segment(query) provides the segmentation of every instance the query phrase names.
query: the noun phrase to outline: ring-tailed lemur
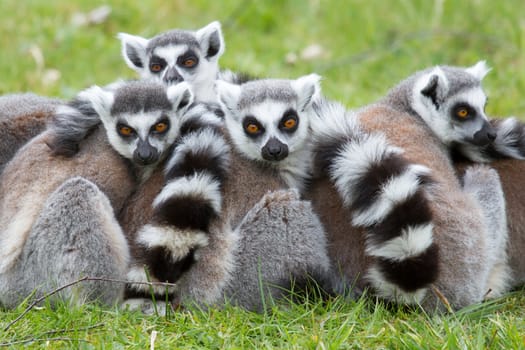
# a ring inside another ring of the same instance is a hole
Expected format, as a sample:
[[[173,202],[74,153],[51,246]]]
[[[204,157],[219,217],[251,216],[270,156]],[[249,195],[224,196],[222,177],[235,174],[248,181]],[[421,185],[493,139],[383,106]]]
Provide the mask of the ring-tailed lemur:
[[[463,114],[462,107],[470,105],[466,110],[471,114],[473,108],[479,114],[483,109],[485,100],[477,79],[472,73],[442,70],[417,73],[392,89],[386,97],[373,104],[356,111],[358,119],[367,132],[383,131],[390,142],[404,150],[404,155],[411,161],[425,165],[432,170],[433,184],[431,207],[434,218],[434,239],[440,250],[440,272],[434,286],[442,292],[455,309],[482,300],[490,289],[494,296],[500,294],[507,289],[505,276],[494,280],[494,272],[497,268],[494,264],[502,255],[493,248],[504,246],[506,242],[506,229],[504,221],[505,204],[497,174],[491,173],[489,186],[475,187],[482,175],[466,176],[465,191],[461,187],[452,164],[448,149],[441,138],[448,140],[446,135],[440,135],[445,129],[443,125],[460,123],[451,121],[451,112]],[[457,140],[471,138],[480,128],[488,141],[494,137],[486,132],[489,128],[482,122],[487,127],[473,128],[466,136],[452,126]],[[434,296],[423,301],[424,306],[431,308],[441,304],[438,297]],[[353,259],[354,251],[337,251],[342,260]],[[442,126],[433,131],[429,128],[425,119]],[[335,247],[344,243],[345,236],[337,237]],[[498,232],[489,232],[493,227],[498,227]],[[479,66],[470,70],[480,70]],[[482,200],[486,195],[490,200]],[[487,222],[489,217],[495,222]],[[356,274],[350,272],[350,278]]]
[[[415,251],[390,253],[397,254],[394,262],[379,264],[376,275],[392,282],[394,287],[407,271],[416,272],[419,266],[425,270],[419,272],[420,278],[411,285],[413,291],[425,288],[436,279],[437,267],[437,248],[432,242],[432,216],[428,208],[424,182],[429,177],[424,167],[410,164],[399,154],[399,150],[390,147],[380,135],[363,135],[352,115],[345,115],[337,119],[340,134],[347,138],[332,146],[354,147],[357,157],[362,156],[361,168],[356,167],[347,169],[333,176],[346,186],[364,186],[363,191],[377,191],[377,187],[403,185],[400,191],[385,191],[385,196],[399,203],[399,207],[407,211],[403,221],[389,230],[385,228],[393,223],[387,221],[381,228],[382,218],[373,217],[373,211],[385,216],[392,208],[385,207],[379,199],[376,203],[384,208],[368,207],[374,199],[363,201],[360,197],[348,199],[348,203],[355,209],[354,221],[356,225],[367,229],[368,237],[367,251],[371,256],[378,252],[389,250],[388,239],[404,244]],[[327,123],[336,123],[331,119],[338,116],[331,108],[323,108],[321,113],[314,107],[320,93],[319,76],[311,75],[294,80],[261,80],[246,83],[240,86],[217,81],[219,101],[224,106],[227,129],[236,151],[251,165],[273,170],[289,187],[296,187],[304,191],[306,182],[310,180],[314,155],[310,135],[318,132],[317,128]],[[249,269],[243,268],[232,283],[237,286],[250,279]],[[345,223],[342,228],[351,231],[350,213],[346,210],[340,214],[339,223]],[[400,290],[392,287],[383,295],[393,299]],[[242,251],[244,259],[256,259],[247,251]],[[320,135],[320,139],[334,141],[333,135]],[[333,222],[322,222],[329,232],[333,227]],[[419,264],[414,264],[410,260],[416,254]],[[329,273],[324,276],[333,282],[334,275]],[[337,194],[331,201],[342,201]],[[406,227],[410,232],[407,238],[403,232]],[[414,240],[422,243],[414,246],[410,243]],[[315,207],[317,198],[310,197]],[[316,128],[310,124],[317,119],[321,119],[316,122]],[[226,210],[222,215],[227,217],[231,215]],[[372,166],[383,167],[380,172]],[[350,150],[347,159],[353,160]],[[373,150],[368,153],[368,146],[373,146]],[[342,193],[348,194],[348,190],[340,189]],[[372,169],[367,169],[367,164],[371,165]],[[380,174],[385,178],[376,178]],[[244,181],[239,179],[241,187]],[[328,205],[324,210],[330,210]]]
[[[184,303],[222,303],[226,297],[236,304],[252,309],[261,310],[268,297],[278,297],[295,282],[303,282],[310,276],[323,284],[331,272],[329,259],[326,253],[326,238],[321,224],[312,211],[309,203],[301,200],[295,191],[278,191],[287,187],[273,167],[247,159],[242,152],[232,150],[230,167],[225,171],[224,145],[218,144],[222,128],[197,126],[188,127],[188,132],[177,145],[173,157],[168,163],[164,176],[158,173],[139,189],[123,213],[121,220],[124,229],[129,232],[138,232],[137,236],[146,236],[146,231],[139,230],[141,223],[157,216],[158,212],[150,203],[171,203],[170,217],[187,217],[184,227],[176,223],[174,233],[181,237],[180,232],[207,232],[209,245],[193,253],[197,259],[195,265],[180,279],[177,299]],[[294,82],[294,88],[289,83],[277,84],[294,101],[287,101],[297,109],[297,93],[301,96],[302,107],[306,108],[316,90],[309,79]],[[191,220],[187,209],[193,207],[192,202],[209,204],[209,210],[198,213],[196,221]],[[197,181],[205,191],[188,190],[186,185]],[[138,266],[134,270],[141,280],[146,277]],[[218,173],[227,175],[204,176],[195,169],[214,175]],[[222,194],[217,190],[216,179],[221,182]],[[164,177],[167,182],[159,194],[159,189],[164,182]],[[159,229],[153,229],[157,236],[161,236]],[[221,196],[223,205],[218,206]],[[235,136],[225,135],[229,140]]]
[[[167,85],[185,81],[191,85],[198,101],[216,102],[216,95],[214,89],[214,80],[219,79],[239,83],[247,79],[247,77],[228,71],[219,71],[218,61],[224,52],[225,48],[223,36],[219,22],[215,21],[198,30],[194,31],[175,29],[159,34],[149,39],[120,32],[117,37],[121,40],[122,48],[122,55],[127,65],[138,73],[144,79],[155,79]]]
[[[12,306],[36,289],[37,296],[57,286],[83,276],[110,277],[123,278],[128,264],[128,244],[112,212],[118,212],[136,187],[169,152],[179,132],[184,113],[192,101],[193,96],[187,84],[180,84],[166,89],[163,85],[143,82],[128,82],[110,91],[95,87],[80,92],[78,99],[89,102],[97,115],[83,115],[81,111],[71,106],[60,107],[57,112],[59,123],[25,145],[7,166],[0,179],[0,201],[2,208],[0,215],[0,304]],[[112,285],[94,283],[81,286],[80,299],[98,299],[110,303],[119,298],[123,289]],[[99,118],[98,126],[81,141],[75,155],[71,156],[70,144],[62,141],[68,127],[73,132],[84,124],[92,126],[95,118]],[[73,297],[74,291],[64,291],[66,297]]]

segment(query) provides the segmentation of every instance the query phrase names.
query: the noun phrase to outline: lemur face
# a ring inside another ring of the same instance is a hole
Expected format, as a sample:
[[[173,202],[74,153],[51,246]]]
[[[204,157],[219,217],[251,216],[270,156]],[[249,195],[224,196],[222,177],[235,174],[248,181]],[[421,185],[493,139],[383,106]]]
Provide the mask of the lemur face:
[[[249,82],[239,86],[220,81],[217,85],[219,100],[225,111],[225,120],[227,128],[236,147],[250,159],[272,164],[285,161],[304,147],[308,140],[310,118],[312,114],[311,105],[314,98],[319,92],[319,77],[315,75],[310,75],[294,80],[261,80]]]
[[[90,101],[93,107],[100,117],[105,128],[110,143],[119,154],[141,166],[152,165],[163,159],[179,134],[179,130],[181,117],[194,99],[188,83],[183,83],[167,88],[158,83],[128,82],[111,91],[105,90],[97,86],[92,87],[80,93],[79,98]]]
[[[485,146],[496,139],[496,131],[489,123],[484,111],[487,100],[486,95],[481,86],[481,80],[488,73],[489,69],[483,61],[467,69],[461,68],[444,66],[435,68],[422,75],[414,85],[413,98],[413,107],[441,139],[448,144],[453,143],[472,144],[478,146]]]
[[[211,98],[210,93],[214,98],[213,87],[218,71],[218,60],[224,51],[224,44],[220,24],[217,22],[213,22],[196,32],[175,29],[158,35],[150,39],[146,39],[138,36],[121,33],[118,36],[122,44],[122,54],[128,66],[138,72],[143,79],[151,79],[167,85],[175,84],[185,81],[191,85],[196,96],[203,100]]]

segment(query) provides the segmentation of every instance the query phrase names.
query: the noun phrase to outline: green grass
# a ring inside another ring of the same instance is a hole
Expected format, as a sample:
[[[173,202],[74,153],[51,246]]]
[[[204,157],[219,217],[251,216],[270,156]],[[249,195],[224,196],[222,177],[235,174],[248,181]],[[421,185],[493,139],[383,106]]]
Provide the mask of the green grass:
[[[136,77],[120,58],[120,44],[115,36],[120,31],[149,37],[172,28],[197,29],[214,20],[222,21],[227,50],[221,61],[223,67],[269,77],[297,77],[314,71],[324,76],[323,90],[329,97],[340,100],[350,107],[362,106],[380,97],[392,86],[415,71],[436,64],[471,65],[483,58],[495,69],[485,78],[484,86],[490,97],[487,113],[499,116],[515,115],[525,117],[525,4],[522,0],[420,1],[345,0],[233,1],[175,0],[117,1],[2,0],[0,11],[0,94],[22,91],[67,98],[91,84],[106,84],[118,78]],[[278,307],[263,315],[246,312],[234,307],[222,309],[182,311],[170,315],[147,317],[139,314],[89,305],[78,308],[59,307],[56,311],[46,306],[34,309],[7,331],[0,331],[0,344],[35,339],[28,347],[71,348],[149,348],[152,331],[158,332],[154,348],[307,348],[314,349],[369,348],[478,349],[525,348],[525,298],[520,291],[505,298],[473,307],[451,315],[429,316],[420,311],[392,310],[372,300],[315,302]],[[106,21],[97,25],[77,27],[71,21],[75,13],[88,11],[108,2],[113,11]],[[304,48],[317,43],[323,47],[323,54],[311,61],[299,60],[292,65],[285,59],[289,53],[299,54]],[[25,309],[22,304],[18,309],[0,312],[0,329],[4,327]],[[43,63],[37,64],[34,52],[42,52]],[[50,72],[60,77],[56,80],[45,79]]]

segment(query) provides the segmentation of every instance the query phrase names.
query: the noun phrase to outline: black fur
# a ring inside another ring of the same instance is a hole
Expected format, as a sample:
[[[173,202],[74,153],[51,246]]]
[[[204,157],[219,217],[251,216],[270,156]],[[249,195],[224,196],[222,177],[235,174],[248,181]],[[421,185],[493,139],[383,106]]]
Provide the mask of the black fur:
[[[421,91],[422,94],[427,97],[430,98],[436,109],[439,109],[439,106],[437,94],[438,81],[439,79],[437,75],[433,75],[430,80],[426,87],[422,90]]]
[[[155,208],[153,215],[152,222],[161,225],[168,225],[177,227],[181,229],[194,229],[206,232],[208,231],[210,221],[214,218],[217,214],[209,202],[209,200],[195,195],[184,195],[177,197],[168,199],[160,205]]]
[[[191,249],[189,253],[183,258],[177,261],[172,261],[171,252],[165,247],[156,247],[147,250],[146,258],[146,262],[149,273],[159,281],[164,282],[175,283],[182,276],[184,272],[188,271],[195,261],[195,249]]]
[[[366,173],[354,187],[356,190],[354,196],[354,201],[351,207],[355,210],[363,210],[372,205],[380,194],[381,188],[387,181],[402,174],[407,168],[407,161],[399,155],[391,153],[386,157],[381,159],[379,163],[371,164]]]
[[[194,174],[205,172],[213,176],[214,179],[222,184],[222,183],[225,178],[227,169],[222,155],[216,156],[211,154],[205,149],[199,152],[186,153],[183,160],[166,171],[165,179],[168,180],[178,177],[196,175]]]
[[[413,195],[395,206],[386,218],[370,229],[373,234],[370,238],[371,239],[371,243],[376,244],[382,243],[399,236],[401,234],[402,230],[410,226],[414,227],[419,225],[423,225],[431,223],[433,218],[431,210],[428,203],[428,200],[421,190],[420,190]]]
[[[379,268],[388,281],[395,284],[407,292],[412,292],[418,289],[426,287],[437,279],[439,272],[439,250],[437,244],[434,243],[420,255],[400,261],[394,261],[386,259],[379,259]]]

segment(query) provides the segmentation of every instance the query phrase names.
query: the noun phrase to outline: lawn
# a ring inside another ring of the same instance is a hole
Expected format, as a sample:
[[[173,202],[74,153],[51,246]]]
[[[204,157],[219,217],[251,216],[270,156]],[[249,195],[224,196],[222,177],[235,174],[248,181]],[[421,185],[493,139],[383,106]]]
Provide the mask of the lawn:
[[[120,78],[134,78],[134,74],[123,62],[116,33],[123,32],[149,37],[172,28],[197,29],[214,20],[221,20],[227,48],[220,62],[223,67],[263,77],[293,78],[313,72],[323,75],[323,91],[328,97],[342,101],[349,107],[362,106],[379,98],[392,86],[415,71],[435,64],[472,65],[483,58],[493,69],[485,79],[484,86],[490,98],[487,110],[489,115],[525,117],[525,99],[521,95],[525,90],[525,4],[522,0],[420,1],[341,0],[237,1],[171,0],[117,1],[2,0],[0,7],[0,94],[25,91],[68,99],[80,90],[93,84],[103,85]],[[338,298],[325,302],[313,300],[300,304],[288,304],[276,307],[264,314],[250,313],[234,307],[206,310],[186,310],[167,315],[150,316],[92,305],[75,308],[60,307],[53,311],[46,305],[33,309],[8,329],[3,329],[22,312],[27,305],[22,305],[16,310],[0,311],[0,346],[20,346],[58,348],[149,348],[152,343],[157,349],[176,348],[313,348],[326,349],[357,348],[495,348],[525,348],[525,298],[522,292],[515,292],[507,297],[446,315],[427,315],[420,310],[391,309],[370,298],[350,302]],[[107,4],[107,17],[101,16],[99,21],[85,21],[90,12]]]

